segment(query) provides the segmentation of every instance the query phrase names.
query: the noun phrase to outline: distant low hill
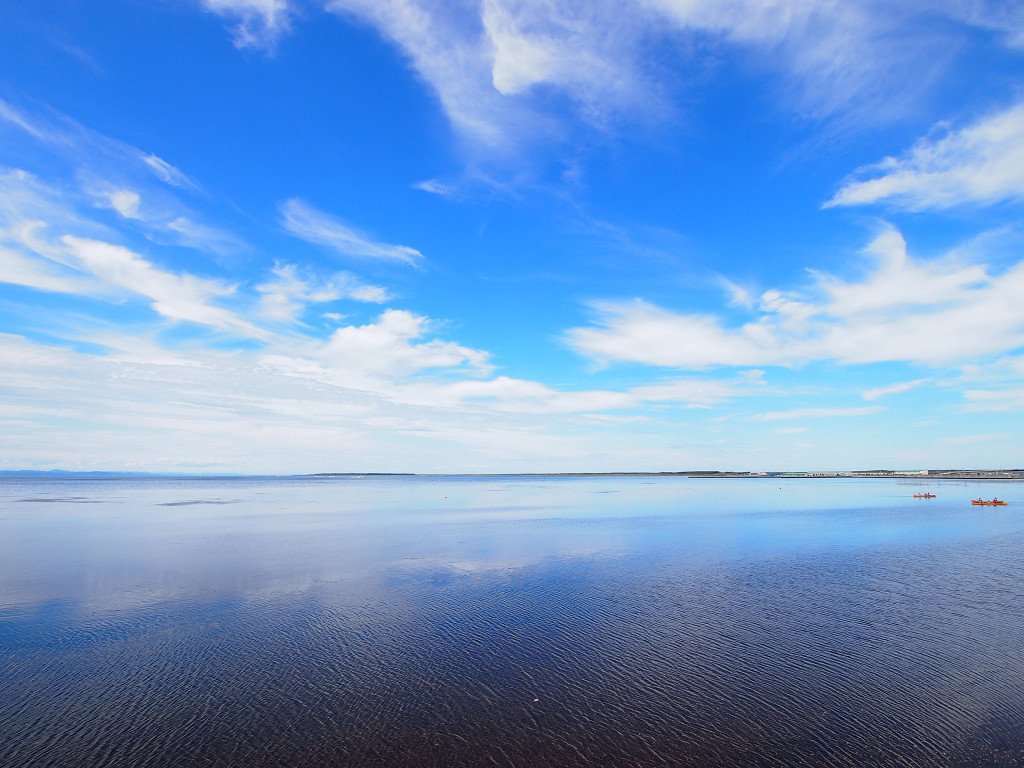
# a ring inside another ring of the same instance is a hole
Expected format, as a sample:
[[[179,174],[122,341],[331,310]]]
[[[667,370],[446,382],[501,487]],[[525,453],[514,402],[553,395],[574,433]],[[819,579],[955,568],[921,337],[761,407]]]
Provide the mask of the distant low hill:
[[[51,477],[58,478],[62,477],[75,478],[122,478],[157,477],[176,477],[189,476],[188,473],[177,472],[173,473],[135,472],[101,471],[82,471],[53,469],[51,470],[0,470],[0,477]],[[229,474],[209,475],[205,473],[196,473],[196,476],[241,477],[237,474]]]

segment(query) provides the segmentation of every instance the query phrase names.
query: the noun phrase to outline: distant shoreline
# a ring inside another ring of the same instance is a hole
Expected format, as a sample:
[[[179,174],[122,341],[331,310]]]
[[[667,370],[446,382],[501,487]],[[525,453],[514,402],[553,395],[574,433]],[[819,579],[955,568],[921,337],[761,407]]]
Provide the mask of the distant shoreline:
[[[81,472],[66,470],[0,470],[0,478],[101,479],[122,479],[143,478],[164,479],[187,478],[228,479],[263,478],[348,478],[371,477],[512,477],[535,478],[584,477],[678,477],[694,479],[739,478],[752,479],[858,479],[959,480],[1024,480],[1024,469],[980,470],[976,469],[914,471],[884,470],[829,472],[759,472],[713,471],[619,472],[492,473],[398,473],[376,472],[342,472],[274,475],[230,473],[207,474],[201,473],[163,473],[99,471]]]
[[[1024,480],[1024,470],[1012,469],[1008,470],[945,470],[932,473],[891,471],[887,470],[839,472],[740,472],[718,471],[642,472],[571,472],[549,473],[315,473],[304,477],[353,477],[376,476],[452,477],[637,477],[682,477],[696,479],[742,478],[747,479],[807,479],[878,478],[928,480],[967,480],[971,479],[988,480]]]

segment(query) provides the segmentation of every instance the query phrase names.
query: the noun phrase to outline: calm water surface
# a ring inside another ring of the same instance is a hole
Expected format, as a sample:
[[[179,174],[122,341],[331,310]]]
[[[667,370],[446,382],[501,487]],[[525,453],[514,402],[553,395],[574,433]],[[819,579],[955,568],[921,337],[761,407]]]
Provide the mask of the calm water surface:
[[[691,480],[676,478],[473,478],[355,477],[317,478],[70,480],[0,479],[0,766],[1024,766],[1024,484],[924,484],[881,480]],[[978,508],[968,502],[979,495],[1006,498],[1008,507]],[[937,499],[911,498],[926,489]]]

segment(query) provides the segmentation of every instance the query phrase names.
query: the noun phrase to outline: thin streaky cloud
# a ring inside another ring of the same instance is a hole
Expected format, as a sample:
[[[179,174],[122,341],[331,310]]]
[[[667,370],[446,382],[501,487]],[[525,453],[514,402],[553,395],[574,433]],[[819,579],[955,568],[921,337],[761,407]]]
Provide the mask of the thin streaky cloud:
[[[103,197],[108,201],[109,207],[116,211],[123,217],[127,219],[140,219],[139,206],[141,202],[141,198],[138,193],[127,189],[117,189],[104,192]]]
[[[75,273],[50,260],[27,256],[7,248],[0,246],[0,282],[28,287],[43,291],[82,295],[87,295],[102,292],[97,282],[86,279],[81,274]]]
[[[229,296],[235,292],[234,286],[185,274],[173,273],[159,268],[125,247],[95,240],[66,235],[60,238],[68,251],[80,264],[82,270],[113,285],[152,300],[151,308],[160,315],[172,321],[187,321],[254,338],[267,338],[267,333],[231,311],[213,304],[213,298]]]
[[[237,48],[254,48],[272,51],[279,38],[289,31],[294,9],[288,0],[202,0],[203,5],[211,12],[234,21],[232,32],[234,42]]]
[[[1007,200],[1024,201],[1024,102],[984,118],[957,131],[942,123],[899,157],[888,157],[876,164],[859,169],[824,207],[864,205],[882,203],[911,210],[941,210],[967,204],[987,205]]]
[[[860,395],[863,399],[871,401],[888,395],[904,393],[929,382],[929,379],[918,379],[916,380],[894,383],[886,386],[870,389],[865,391]]]
[[[893,31],[911,28],[907,20],[936,14],[925,4],[904,4],[898,12],[868,0],[773,0],[564,0],[480,0],[446,4],[423,0],[325,0],[326,10],[367,23],[402,50],[416,74],[432,89],[456,132],[473,146],[488,153],[515,150],[518,143],[563,139],[570,134],[561,120],[554,116],[543,97],[554,90],[572,103],[574,118],[601,131],[626,123],[658,123],[677,115],[679,107],[669,95],[675,87],[659,61],[652,60],[651,49],[669,45],[697,69],[712,66],[715,46],[724,43],[759,55],[745,59],[749,67],[782,72],[776,96],[798,111],[819,120],[843,113],[863,122],[885,122],[903,115],[916,95],[936,72],[949,65],[950,40],[967,33],[950,25],[946,37],[934,33],[907,39]],[[956,16],[950,9],[938,13]]]
[[[260,295],[260,314],[267,319],[279,322],[296,322],[309,306],[315,304],[324,304],[344,299],[353,299],[357,301],[378,304],[386,302],[390,297],[385,288],[364,284],[351,274],[339,273],[322,280],[292,264],[276,263],[271,271],[272,279],[257,285],[256,290]]]
[[[231,255],[246,250],[247,246],[239,237],[226,230],[196,221],[187,216],[180,215],[163,224],[173,234],[178,244],[219,255]]]
[[[8,102],[0,98],[0,118],[11,124],[16,126],[38,140],[50,144],[55,143],[63,139],[60,135],[31,119],[21,111]]]
[[[158,178],[169,185],[194,192],[202,191],[200,185],[181,171],[166,161],[153,154],[140,153],[139,158],[144,165]]]
[[[453,196],[454,192],[454,188],[435,179],[428,179],[416,183],[412,185],[414,189],[445,197]]]
[[[962,435],[942,438],[938,441],[945,444],[960,445],[971,445],[992,442],[1000,442],[1014,440],[1018,440],[1018,435],[1011,433],[990,433],[984,434]]]
[[[0,98],[0,119],[19,128],[40,142],[63,154],[68,155],[75,162],[84,167],[93,166],[102,170],[99,176],[111,171],[136,171],[140,169],[170,186],[194,193],[202,193],[202,188],[195,180],[165,160],[152,153],[145,152],[127,143],[104,135],[83,126],[65,115],[56,113],[52,120],[25,111]]]
[[[969,412],[1000,411],[1018,413],[1024,410],[1024,385],[1010,388],[988,389],[970,389],[963,392],[966,402],[964,409]]]
[[[423,254],[412,247],[381,242],[298,199],[290,199],[281,206],[282,222],[285,229],[296,237],[318,245],[325,246],[343,255],[385,261],[394,261],[420,267],[424,260]]]
[[[796,419],[809,419],[855,417],[871,415],[886,410],[881,406],[866,406],[862,407],[836,408],[803,408],[784,411],[773,411],[751,417],[758,421],[772,421]]]

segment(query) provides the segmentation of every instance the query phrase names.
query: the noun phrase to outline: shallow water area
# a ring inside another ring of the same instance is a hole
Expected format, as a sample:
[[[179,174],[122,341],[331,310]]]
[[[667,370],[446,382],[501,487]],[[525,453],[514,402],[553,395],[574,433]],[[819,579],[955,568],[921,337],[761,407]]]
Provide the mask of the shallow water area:
[[[349,476],[316,478],[0,479],[0,764],[16,766],[600,766],[711,765],[959,766],[1024,764],[1024,485],[839,479],[693,479],[666,477],[451,477]],[[978,495],[1007,499],[1008,507],[971,507]]]

